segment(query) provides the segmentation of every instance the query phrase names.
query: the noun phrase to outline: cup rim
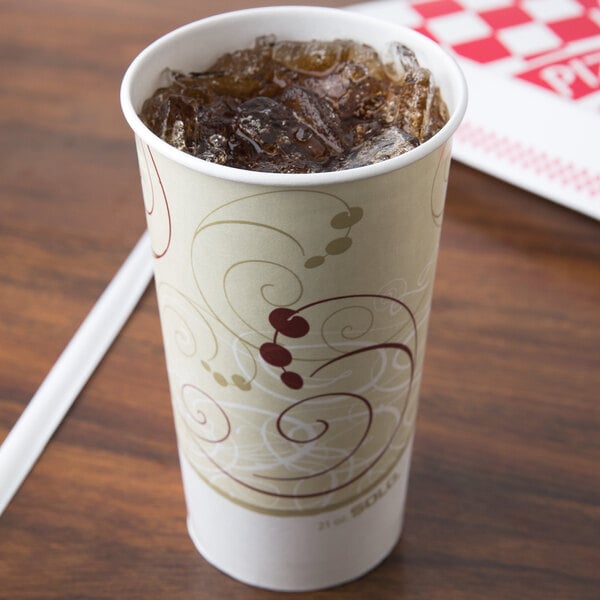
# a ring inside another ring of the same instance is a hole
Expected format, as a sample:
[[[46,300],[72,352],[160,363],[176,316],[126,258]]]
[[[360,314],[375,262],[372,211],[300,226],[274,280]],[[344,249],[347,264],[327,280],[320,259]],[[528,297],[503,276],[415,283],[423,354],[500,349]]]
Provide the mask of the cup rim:
[[[213,177],[248,184],[285,187],[311,187],[355,181],[388,173],[408,166],[434,151],[448,141],[455,132],[463,118],[467,104],[467,88],[464,76],[455,59],[436,43],[424,35],[407,27],[339,8],[307,6],[276,6],[251,8],[221,13],[185,24],[161,36],[144,48],[133,60],[123,76],[120,91],[120,102],[124,116],[130,127],[141,140],[171,161]],[[429,47],[430,52],[437,53],[446,70],[450,73],[455,89],[455,106],[447,123],[430,139],[402,155],[369,165],[342,170],[311,173],[279,173],[254,171],[210,162],[178,150],[155,134],[142,122],[133,105],[131,93],[137,77],[147,61],[163,48],[174,43],[181,36],[195,30],[200,33],[202,29],[231,21],[243,19],[250,14],[265,18],[269,15],[293,14],[299,11],[317,18],[325,16],[358,20],[363,24],[369,23],[396,35],[398,39],[410,47]]]

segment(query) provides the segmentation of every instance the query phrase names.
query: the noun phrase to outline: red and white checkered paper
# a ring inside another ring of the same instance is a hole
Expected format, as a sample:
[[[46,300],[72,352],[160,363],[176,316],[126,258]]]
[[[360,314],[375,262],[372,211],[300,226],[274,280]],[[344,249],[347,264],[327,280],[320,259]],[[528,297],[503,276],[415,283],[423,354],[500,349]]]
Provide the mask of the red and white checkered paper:
[[[432,38],[453,54],[463,69],[469,88],[469,104],[465,118],[455,136],[454,155],[460,161],[600,220],[600,0],[376,0],[350,6],[352,10],[408,26]]]

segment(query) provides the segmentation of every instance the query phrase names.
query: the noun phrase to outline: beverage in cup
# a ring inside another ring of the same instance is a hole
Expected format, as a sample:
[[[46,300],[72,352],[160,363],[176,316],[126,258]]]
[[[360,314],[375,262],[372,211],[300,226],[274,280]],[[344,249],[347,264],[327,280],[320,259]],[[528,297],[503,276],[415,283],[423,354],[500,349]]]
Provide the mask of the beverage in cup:
[[[191,539],[208,562],[241,581],[269,589],[295,591],[324,588],[355,579],[380,563],[392,550],[401,534],[427,331],[450,158],[451,139],[466,109],[465,81],[454,61],[429,39],[407,29],[342,10],[310,7],[273,7],[226,13],[183,26],[154,42],[135,59],[124,77],[121,93],[122,109],[135,134],[147,224],[152,244],[156,287]],[[269,81],[252,62],[253,78],[230,69],[256,52],[268,54]],[[381,56],[375,70],[389,70],[389,81],[382,83],[356,57],[369,61]],[[191,79],[201,80],[199,89],[179,95],[170,86],[189,87]],[[399,85],[414,80],[415,98],[402,96]],[[364,83],[349,94],[345,82]]]

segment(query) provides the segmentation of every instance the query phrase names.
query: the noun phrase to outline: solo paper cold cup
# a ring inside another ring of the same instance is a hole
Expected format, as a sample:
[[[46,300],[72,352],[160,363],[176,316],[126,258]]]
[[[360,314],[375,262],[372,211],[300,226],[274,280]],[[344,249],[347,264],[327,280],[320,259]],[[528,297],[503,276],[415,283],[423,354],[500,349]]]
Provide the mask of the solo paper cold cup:
[[[450,159],[451,138],[465,112],[466,94],[463,78],[454,61],[431,41],[410,30],[341,10],[309,7],[279,7],[246,10],[212,17],[180,28],[153,43],[136,58],[124,77],[121,94],[123,111],[135,134],[147,221],[153,249],[156,286],[191,537],[201,554],[219,569],[246,583],[277,590],[307,590],[331,586],[360,576],[382,561],[395,545],[401,532],[429,314]],[[373,165],[338,172],[294,175],[252,172],[209,163],[176,150],[152,134],[137,116],[143,102],[160,84],[165,68],[199,71],[226,51],[252,46],[256,37],[269,34],[281,39],[354,39],[371,45],[381,52],[394,40],[408,45],[432,72],[452,115],[447,125],[431,139],[405,155]]]

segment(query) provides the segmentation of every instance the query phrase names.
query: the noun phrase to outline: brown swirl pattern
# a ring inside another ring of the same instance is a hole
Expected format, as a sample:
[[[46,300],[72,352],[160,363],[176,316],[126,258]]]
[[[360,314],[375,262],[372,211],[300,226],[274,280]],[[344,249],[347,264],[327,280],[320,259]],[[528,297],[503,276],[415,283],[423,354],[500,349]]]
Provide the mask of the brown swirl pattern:
[[[164,186],[153,154],[149,146],[145,145],[138,141],[139,149],[139,155],[144,158],[140,162],[140,168],[146,216],[151,239],[152,251],[155,258],[160,259],[166,254],[171,244],[172,228],[170,209]]]
[[[410,439],[416,392],[419,325],[426,315],[416,316],[412,305],[420,309],[432,270],[426,267],[414,289],[403,281],[398,294],[366,291],[315,298],[321,269],[330,272],[354,246],[354,232],[365,217],[364,210],[323,191],[288,190],[284,193],[270,192],[234,199],[208,212],[196,226],[190,243],[190,271],[196,299],[168,286],[161,288],[160,307],[169,353],[178,355],[178,373],[171,376],[181,448],[201,477],[221,493],[246,506],[264,511],[301,513],[353,500],[378,482],[394,467]]]

